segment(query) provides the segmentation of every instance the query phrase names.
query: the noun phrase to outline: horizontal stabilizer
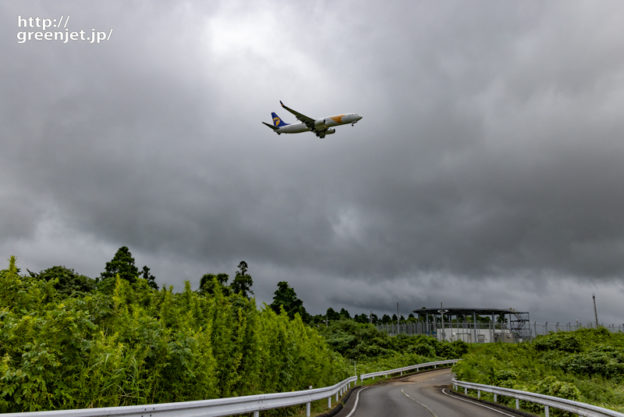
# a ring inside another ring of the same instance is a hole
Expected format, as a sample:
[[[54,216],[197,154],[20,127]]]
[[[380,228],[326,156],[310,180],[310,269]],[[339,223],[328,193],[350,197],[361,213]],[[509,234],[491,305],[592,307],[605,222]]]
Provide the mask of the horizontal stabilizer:
[[[265,122],[262,122],[262,123],[270,128],[275,131],[279,129],[277,127],[272,125]]]

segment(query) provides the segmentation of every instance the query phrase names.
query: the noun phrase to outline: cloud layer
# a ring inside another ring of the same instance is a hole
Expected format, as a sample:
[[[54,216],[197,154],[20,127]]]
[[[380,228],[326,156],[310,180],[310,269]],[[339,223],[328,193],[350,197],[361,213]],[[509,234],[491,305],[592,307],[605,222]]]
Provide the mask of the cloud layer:
[[[149,264],[160,282],[180,286],[185,279],[196,285],[204,272],[232,272],[242,258],[249,263],[259,301],[270,301],[278,280],[288,280],[312,312],[344,306],[355,311],[394,311],[397,301],[404,312],[427,305],[515,307],[543,320],[591,320],[591,292],[597,293],[605,321],[623,321],[616,294],[621,296],[624,267],[624,153],[622,108],[624,103],[623,7],[618,1],[499,4],[495,2],[401,2],[363,6],[358,2],[296,4],[225,2],[200,3],[102,2],[88,6],[79,1],[27,2],[1,4],[2,33],[0,48],[5,59],[0,69],[0,250],[6,257],[15,253],[23,267],[36,270],[60,263],[96,277],[119,246],[128,245],[140,264]],[[276,136],[259,123],[275,110],[288,122],[295,118],[277,107],[279,99],[312,117],[351,111],[365,115],[355,127],[345,126],[321,142],[310,134]],[[113,30],[111,40],[101,44],[38,42],[16,43],[17,16],[48,17],[69,14],[72,30]]]

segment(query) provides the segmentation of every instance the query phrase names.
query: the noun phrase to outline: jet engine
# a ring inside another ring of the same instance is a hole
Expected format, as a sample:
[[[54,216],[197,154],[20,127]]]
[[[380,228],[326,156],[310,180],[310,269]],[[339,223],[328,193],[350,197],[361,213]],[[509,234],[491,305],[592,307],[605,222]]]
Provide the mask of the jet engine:
[[[337,131],[336,130],[335,128],[330,128],[332,129],[327,129],[325,133],[328,134],[333,134]]]
[[[325,127],[327,123],[326,124],[326,119],[318,119],[313,123],[315,123],[315,127],[320,130],[321,129]]]

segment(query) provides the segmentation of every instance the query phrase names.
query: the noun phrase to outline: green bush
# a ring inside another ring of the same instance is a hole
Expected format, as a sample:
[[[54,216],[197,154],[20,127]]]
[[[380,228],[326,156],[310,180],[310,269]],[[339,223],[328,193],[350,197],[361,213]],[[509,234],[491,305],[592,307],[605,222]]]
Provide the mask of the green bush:
[[[473,345],[460,363],[453,367],[458,379],[536,392],[586,402],[624,412],[624,391],[621,386],[624,379],[624,333],[611,333],[603,327],[599,329],[584,329],[573,332],[560,332],[538,337],[534,341],[517,344],[503,344]],[[526,404],[528,410],[538,412],[542,408]],[[558,411],[551,415],[566,415]]]

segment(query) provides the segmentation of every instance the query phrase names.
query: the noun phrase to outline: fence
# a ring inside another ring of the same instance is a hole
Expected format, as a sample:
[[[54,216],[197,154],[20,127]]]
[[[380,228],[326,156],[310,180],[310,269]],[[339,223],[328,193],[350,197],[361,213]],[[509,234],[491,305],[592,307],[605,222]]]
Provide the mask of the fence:
[[[446,322],[424,322],[418,321],[376,325],[377,329],[390,335],[404,334],[409,335],[428,335],[436,337],[440,340],[452,341],[459,340],[470,343],[513,342],[519,342],[531,339],[537,336],[559,331],[571,331],[583,328],[595,328],[595,323],[569,322],[529,322],[523,323],[521,328],[516,327],[510,328],[508,323],[500,322],[474,322],[453,320]],[[624,323],[620,324],[607,324],[602,326],[613,332],[624,332]]]
[[[580,416],[595,417],[602,417],[606,416],[613,417],[624,417],[624,414],[611,410],[584,403],[574,401],[545,395],[499,387],[454,380],[452,382],[455,392],[460,387],[464,387],[464,393],[467,394],[469,389],[477,391],[477,397],[479,400],[482,392],[487,392],[494,395],[494,402],[497,402],[497,395],[515,398],[515,408],[520,410],[520,401],[525,401],[544,406],[544,411],[545,417],[549,417],[550,407],[574,413]]]
[[[567,331],[572,331],[584,328],[596,328],[595,323],[590,322],[584,323],[578,321],[574,322],[545,322],[543,323],[533,322],[532,336],[549,334],[550,332]],[[620,324],[600,324],[611,332],[624,332],[624,323]]]

